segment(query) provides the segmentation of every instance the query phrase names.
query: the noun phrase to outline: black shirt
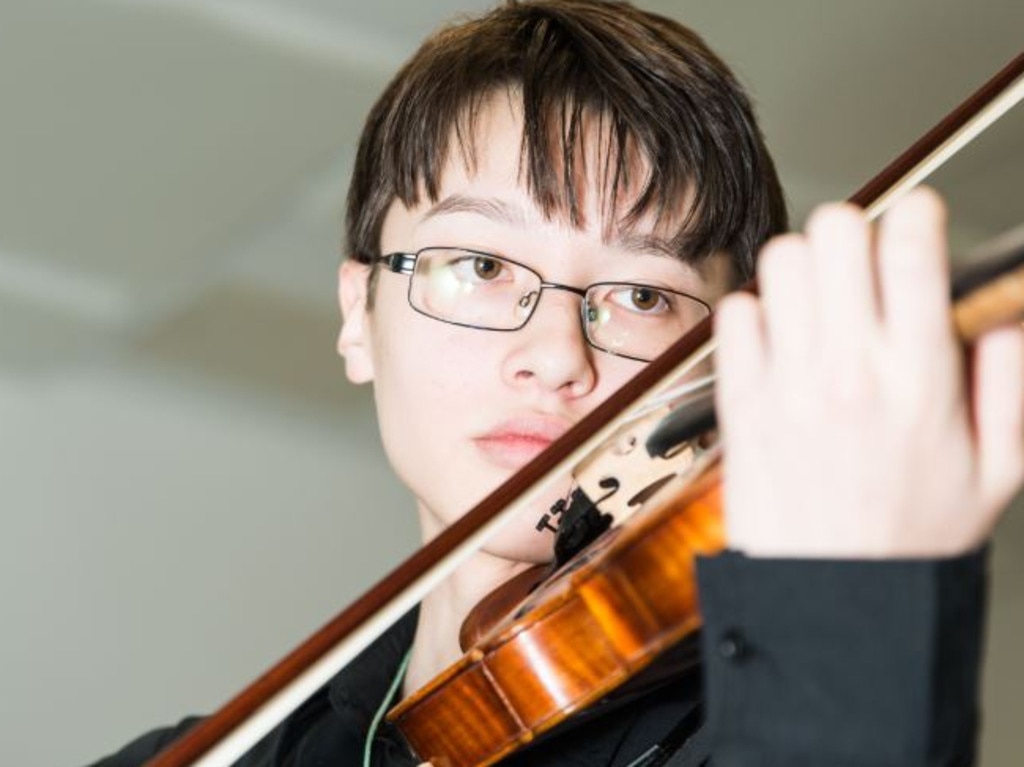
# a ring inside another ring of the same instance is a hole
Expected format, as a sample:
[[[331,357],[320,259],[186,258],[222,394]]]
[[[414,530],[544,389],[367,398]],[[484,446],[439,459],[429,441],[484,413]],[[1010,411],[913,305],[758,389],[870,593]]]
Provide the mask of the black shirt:
[[[703,673],[689,672],[642,695],[614,700],[499,763],[504,767],[655,767],[671,756],[670,767],[733,766],[927,767],[973,765],[978,721],[978,686],[984,602],[986,551],[948,560],[860,561],[750,559],[731,552],[698,561],[698,579],[705,626],[700,639]],[[367,731],[412,641],[416,615],[411,613],[387,632],[236,764],[242,767],[362,766]],[[191,726],[195,719],[145,735],[94,767],[135,767]],[[390,725],[381,724],[371,749],[373,767],[414,767],[419,763]],[[703,698],[707,721],[697,716]]]

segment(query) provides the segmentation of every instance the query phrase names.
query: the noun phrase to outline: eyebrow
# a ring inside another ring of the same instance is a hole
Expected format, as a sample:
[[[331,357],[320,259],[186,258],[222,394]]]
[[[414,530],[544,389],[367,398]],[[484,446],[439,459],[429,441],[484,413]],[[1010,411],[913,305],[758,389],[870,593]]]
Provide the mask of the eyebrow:
[[[670,240],[651,234],[627,232],[619,232],[617,236],[613,238],[612,243],[622,249],[633,252],[654,254],[686,262],[691,261],[686,255],[673,246]]]
[[[473,213],[499,222],[523,227],[527,225],[526,216],[520,208],[498,198],[486,198],[474,197],[458,194],[453,194],[436,203],[422,216],[424,221],[437,216],[454,213]]]
[[[472,213],[500,223],[524,228],[529,226],[526,213],[519,207],[499,198],[487,197],[475,197],[459,194],[453,194],[437,202],[422,217],[423,221],[442,215],[456,213]],[[626,231],[620,231],[610,238],[602,237],[605,243],[630,252],[657,255],[685,262],[691,261],[686,254],[679,251],[670,240],[652,234]]]

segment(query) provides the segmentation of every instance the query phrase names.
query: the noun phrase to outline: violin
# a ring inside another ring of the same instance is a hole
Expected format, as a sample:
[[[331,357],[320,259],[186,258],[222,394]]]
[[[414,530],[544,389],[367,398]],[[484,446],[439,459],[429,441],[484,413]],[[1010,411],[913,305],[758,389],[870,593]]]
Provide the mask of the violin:
[[[709,426],[706,397],[697,416],[683,409],[714,347],[709,318],[684,337],[528,465],[222,708],[148,763],[151,767],[230,764],[360,652],[382,631],[471,555],[496,528],[541,494],[549,475],[576,472],[588,498],[607,496],[599,505],[624,504],[630,519],[605,531],[545,581],[494,624],[473,632],[476,643],[462,660],[398,706],[392,715],[420,758],[441,765],[485,766],[542,734],[652,663],[659,653],[700,626],[693,566],[696,555],[716,553],[724,547],[718,447],[681,448]],[[850,199],[876,217],[891,200],[915,184],[1024,96],[1024,52]],[[953,315],[960,337],[968,343],[989,328],[1024,316],[1024,245],[1018,244],[997,261],[957,283]],[[622,491],[629,478],[618,469],[635,462],[646,463],[654,455],[656,468],[643,487]]]

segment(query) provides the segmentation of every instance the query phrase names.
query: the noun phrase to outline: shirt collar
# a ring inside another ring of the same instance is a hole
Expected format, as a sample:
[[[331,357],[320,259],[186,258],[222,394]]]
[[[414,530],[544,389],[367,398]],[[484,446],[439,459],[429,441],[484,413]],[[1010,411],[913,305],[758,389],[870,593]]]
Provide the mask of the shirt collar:
[[[412,645],[417,622],[418,608],[414,608],[401,618],[336,675],[329,684],[329,697],[332,707],[339,712],[352,711],[368,724],[381,704],[405,655]]]

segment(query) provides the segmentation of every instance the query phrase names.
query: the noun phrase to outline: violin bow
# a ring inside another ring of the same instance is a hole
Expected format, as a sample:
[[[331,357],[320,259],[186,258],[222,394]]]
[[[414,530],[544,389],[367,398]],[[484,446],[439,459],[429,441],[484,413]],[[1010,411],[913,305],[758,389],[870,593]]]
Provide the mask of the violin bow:
[[[525,506],[540,496],[550,476],[565,473],[615,431],[618,416],[657,395],[713,350],[711,317],[699,324],[534,459],[424,547],[416,551],[379,582],[214,713],[202,721],[146,763],[146,767],[228,767],[327,682],[478,549]],[[848,200],[866,210],[871,219],[881,214],[896,198],[915,186],[1024,98],[1024,55],[1023,51]],[[754,290],[752,282],[743,289]]]

